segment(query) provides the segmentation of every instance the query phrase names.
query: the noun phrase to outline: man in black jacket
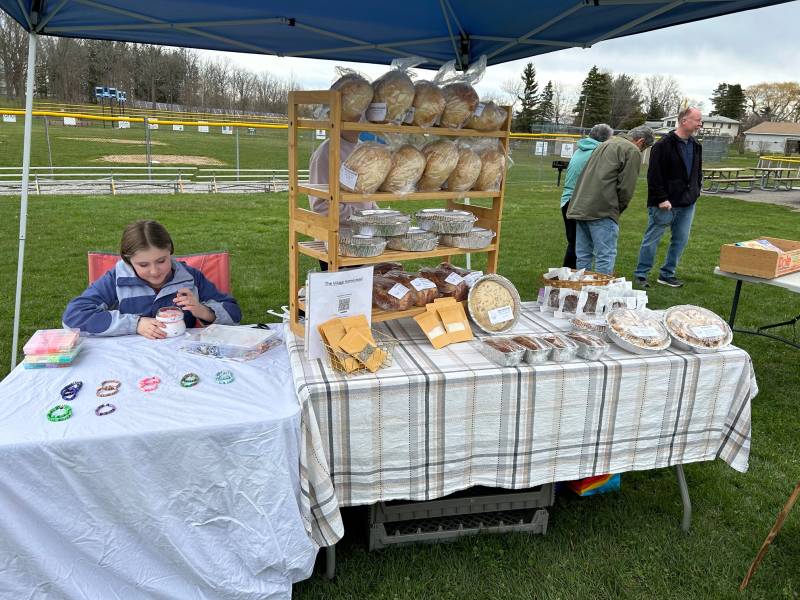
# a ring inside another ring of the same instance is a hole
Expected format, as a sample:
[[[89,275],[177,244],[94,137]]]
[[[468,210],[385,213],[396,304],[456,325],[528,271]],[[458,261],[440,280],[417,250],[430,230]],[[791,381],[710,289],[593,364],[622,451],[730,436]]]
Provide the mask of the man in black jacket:
[[[634,272],[635,283],[644,288],[649,287],[647,277],[653,265],[661,238],[669,225],[671,232],[671,239],[665,262],[659,271],[658,283],[672,287],[681,287],[684,283],[675,277],[675,273],[679,260],[688,241],[697,198],[700,194],[702,179],[702,147],[693,136],[702,125],[702,114],[697,108],[687,107],[678,114],[676,129],[663,137],[652,147],[648,171],[648,225],[640,249],[637,267]]]

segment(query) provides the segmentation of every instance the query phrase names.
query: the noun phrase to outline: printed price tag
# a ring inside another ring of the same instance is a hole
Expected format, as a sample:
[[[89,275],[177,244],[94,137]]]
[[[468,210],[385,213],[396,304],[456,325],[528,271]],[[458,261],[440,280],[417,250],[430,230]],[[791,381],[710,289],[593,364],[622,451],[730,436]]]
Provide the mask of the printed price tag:
[[[659,332],[655,328],[648,326],[631,326],[630,329],[631,334],[637,337],[644,338],[655,338],[659,337]]]
[[[495,309],[489,310],[488,315],[491,325],[497,325],[514,319],[512,306],[508,305]]]
[[[341,185],[350,190],[354,190],[356,186],[358,179],[358,174],[345,166],[343,163],[340,168],[339,178]]]
[[[405,117],[403,121],[404,124],[412,124],[413,122],[414,117],[415,113],[415,107],[410,107],[407,111]]]
[[[435,289],[436,285],[430,280],[425,278],[416,278],[412,280],[411,279],[410,283],[414,289],[418,291],[422,291],[426,289]]]
[[[388,292],[388,294],[400,300],[410,291],[407,287],[397,282]]]
[[[445,280],[448,283],[452,285],[458,285],[464,281],[463,277],[454,272],[449,274]]]
[[[473,271],[464,277],[464,281],[466,282],[467,286],[471,288],[477,281],[479,279],[483,276],[483,271]]]
[[[366,116],[368,120],[373,122],[382,121],[386,120],[387,110],[387,103],[371,103],[368,108],[366,112]]]
[[[474,116],[479,118],[482,114],[485,108],[485,103],[479,103],[476,108],[474,112]]]
[[[691,330],[696,337],[703,339],[719,338],[724,336],[724,330],[717,325],[707,325],[705,326],[692,326]]]

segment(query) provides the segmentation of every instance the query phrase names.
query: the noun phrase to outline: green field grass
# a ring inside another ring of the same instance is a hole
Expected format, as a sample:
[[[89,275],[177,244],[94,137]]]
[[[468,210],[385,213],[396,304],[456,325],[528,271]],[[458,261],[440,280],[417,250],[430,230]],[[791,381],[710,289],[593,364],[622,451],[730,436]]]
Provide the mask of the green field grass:
[[[363,531],[366,512],[361,508],[345,510],[347,536],[338,547],[338,577],[330,583],[319,574],[295,587],[296,598],[354,599],[369,598],[738,598],[736,588],[783,502],[800,476],[800,410],[800,352],[759,337],[736,335],[735,341],[753,357],[760,390],[753,403],[753,442],[749,473],[739,474],[720,461],[685,467],[694,507],[693,530],[687,535],[680,530],[681,507],[673,472],[669,470],[624,474],[621,493],[585,499],[561,493],[550,513],[550,524],[547,536],[509,535],[473,538],[446,545],[406,547],[368,554]],[[158,218],[172,232],[178,254],[225,248],[231,252],[233,289],[243,308],[245,322],[266,320],[265,309],[287,303],[287,195],[187,195],[84,197],[34,196],[30,199],[21,340],[25,340],[38,328],[59,326],[63,306],[86,286],[86,251],[116,250],[123,225],[139,218]],[[800,215],[782,207],[707,196],[699,202],[693,234],[678,273],[688,284],[679,290],[656,286],[650,290],[651,305],[660,308],[680,303],[701,304],[727,317],[734,282],[712,275],[722,243],[766,235],[797,239]],[[559,265],[564,249],[563,229],[552,168],[522,153],[515,153],[507,190],[499,270],[517,285],[524,300],[535,298],[538,277],[547,267]],[[744,597],[764,599],[798,598],[800,587],[800,509],[795,509]],[[19,198],[0,196],[0,324],[0,376],[8,373],[16,266]],[[772,287],[744,287],[738,321],[742,327],[781,320],[800,312],[799,297]],[[622,219],[617,272],[630,277],[646,221],[644,180],[640,180],[636,198]],[[285,163],[285,137],[266,152]],[[395,205],[411,211],[411,202]],[[198,147],[194,153],[212,152]]]

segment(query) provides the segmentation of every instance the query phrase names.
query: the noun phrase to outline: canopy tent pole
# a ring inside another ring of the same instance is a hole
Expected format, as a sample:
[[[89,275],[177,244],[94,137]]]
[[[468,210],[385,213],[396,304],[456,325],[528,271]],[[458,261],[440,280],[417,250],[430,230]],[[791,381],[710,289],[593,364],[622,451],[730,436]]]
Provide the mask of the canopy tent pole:
[[[32,107],[34,91],[34,81],[38,40],[38,34],[31,32],[28,37],[28,55],[26,89],[22,183],[20,207],[19,246],[12,343],[11,360],[11,369],[16,368],[17,349],[18,345],[21,305],[22,286],[24,265],[24,255],[26,235],[31,143],[32,119]]]

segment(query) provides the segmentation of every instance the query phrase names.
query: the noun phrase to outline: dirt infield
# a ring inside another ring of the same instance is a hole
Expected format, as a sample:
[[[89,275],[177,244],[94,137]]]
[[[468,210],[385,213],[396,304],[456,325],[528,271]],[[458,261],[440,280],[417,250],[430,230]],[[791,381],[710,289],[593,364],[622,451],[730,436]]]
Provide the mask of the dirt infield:
[[[151,158],[153,164],[176,165],[217,166],[224,166],[226,163],[217,159],[204,156],[195,156],[162,154],[154,154]],[[108,162],[118,164],[133,164],[140,165],[146,163],[146,156],[143,154],[121,154],[119,155],[106,155],[94,160],[94,162]]]
[[[138,145],[145,145],[145,140],[132,140],[112,138],[88,137],[59,137],[55,139],[61,139],[75,141],[104,142],[115,144]],[[151,145],[160,146],[166,146],[166,142],[151,141]]]

